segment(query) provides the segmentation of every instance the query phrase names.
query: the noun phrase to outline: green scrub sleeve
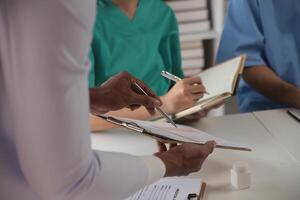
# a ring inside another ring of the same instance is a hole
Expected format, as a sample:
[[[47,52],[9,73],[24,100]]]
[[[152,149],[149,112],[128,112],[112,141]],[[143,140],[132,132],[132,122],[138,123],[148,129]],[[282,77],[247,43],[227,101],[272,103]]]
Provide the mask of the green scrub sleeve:
[[[166,36],[162,38],[159,48],[160,53],[163,59],[164,65],[166,70],[179,77],[183,78],[184,76],[182,68],[181,53],[180,43],[179,38],[179,34],[177,21],[175,16],[173,12],[170,14],[172,15],[172,19],[170,25],[170,30]]]

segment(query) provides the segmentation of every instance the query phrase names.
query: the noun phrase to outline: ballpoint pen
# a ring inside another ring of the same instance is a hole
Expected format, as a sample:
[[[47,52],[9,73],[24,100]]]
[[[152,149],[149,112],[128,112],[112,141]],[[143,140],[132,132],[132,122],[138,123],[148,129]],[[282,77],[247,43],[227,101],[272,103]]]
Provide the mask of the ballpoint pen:
[[[155,106],[155,108],[165,119],[175,127],[177,128],[176,124],[174,122],[161,108],[157,106]],[[142,89],[143,88],[139,86],[138,83],[135,83],[136,88],[143,94],[147,96],[150,96]]]
[[[181,78],[177,77],[177,76],[170,73],[166,71],[162,71],[161,74],[162,76],[166,78],[175,82],[182,80]],[[203,93],[208,94],[210,94],[206,91]]]

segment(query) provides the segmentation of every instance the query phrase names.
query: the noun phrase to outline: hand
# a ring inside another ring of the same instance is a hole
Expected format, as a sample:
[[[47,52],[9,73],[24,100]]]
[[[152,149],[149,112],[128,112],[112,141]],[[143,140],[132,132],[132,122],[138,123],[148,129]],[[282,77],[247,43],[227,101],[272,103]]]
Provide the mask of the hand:
[[[218,101],[215,105],[208,107],[201,111],[184,117],[177,120],[175,121],[178,123],[184,124],[193,123],[199,121],[199,119],[200,119],[207,116],[210,110],[211,111],[213,109],[219,108],[221,106],[225,103],[223,100],[219,102]]]
[[[175,123],[184,124],[194,123],[200,120],[201,118],[206,117],[209,111],[205,109],[205,110],[191,114],[181,118],[175,121],[177,122]]]
[[[161,98],[163,102],[163,108],[166,112],[171,113],[175,113],[183,110],[194,105],[200,98],[202,98],[205,91],[205,87],[202,84],[200,77],[190,77],[177,82],[167,94]]]
[[[202,165],[206,159],[213,151],[215,147],[215,142],[211,141],[203,145],[191,144],[186,143],[178,146],[175,146],[169,150],[162,146],[164,144],[160,143],[161,151],[155,155],[161,159],[164,163],[166,167],[166,177],[171,176],[185,176],[191,173],[199,171],[201,169]]]
[[[108,80],[99,87],[97,88],[90,89],[90,97],[91,113],[97,114],[101,114],[110,111],[114,111],[126,107],[131,108],[129,109],[134,110],[138,108],[142,105],[146,107],[150,114],[155,114],[155,106],[161,106],[162,104],[161,100],[141,81],[135,78],[126,72],[122,72]],[[136,88],[135,83],[138,83],[149,96],[144,95],[140,94]]]

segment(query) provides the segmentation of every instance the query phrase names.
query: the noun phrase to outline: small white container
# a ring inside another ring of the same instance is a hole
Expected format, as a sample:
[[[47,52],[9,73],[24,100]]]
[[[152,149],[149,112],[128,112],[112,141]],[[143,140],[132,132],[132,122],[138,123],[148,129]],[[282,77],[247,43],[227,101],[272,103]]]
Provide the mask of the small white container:
[[[243,162],[235,162],[231,170],[231,183],[235,188],[240,190],[249,188],[251,185],[251,172],[247,163]]]

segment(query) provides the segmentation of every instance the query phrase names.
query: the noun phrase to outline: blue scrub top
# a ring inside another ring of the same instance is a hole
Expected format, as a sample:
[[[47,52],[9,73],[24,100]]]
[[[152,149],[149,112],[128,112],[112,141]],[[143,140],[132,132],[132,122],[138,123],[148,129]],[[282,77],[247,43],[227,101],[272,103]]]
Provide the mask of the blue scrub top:
[[[300,57],[300,0],[229,0],[228,13],[225,20],[225,25],[221,40],[216,62],[221,62],[241,54],[247,54],[246,67],[251,67],[255,65],[265,65],[269,67],[284,80],[296,86],[300,87],[300,65],[299,61]],[[241,112],[246,112],[286,107],[286,105],[275,103],[260,94],[253,89],[242,80],[241,81],[238,90],[239,107]]]

